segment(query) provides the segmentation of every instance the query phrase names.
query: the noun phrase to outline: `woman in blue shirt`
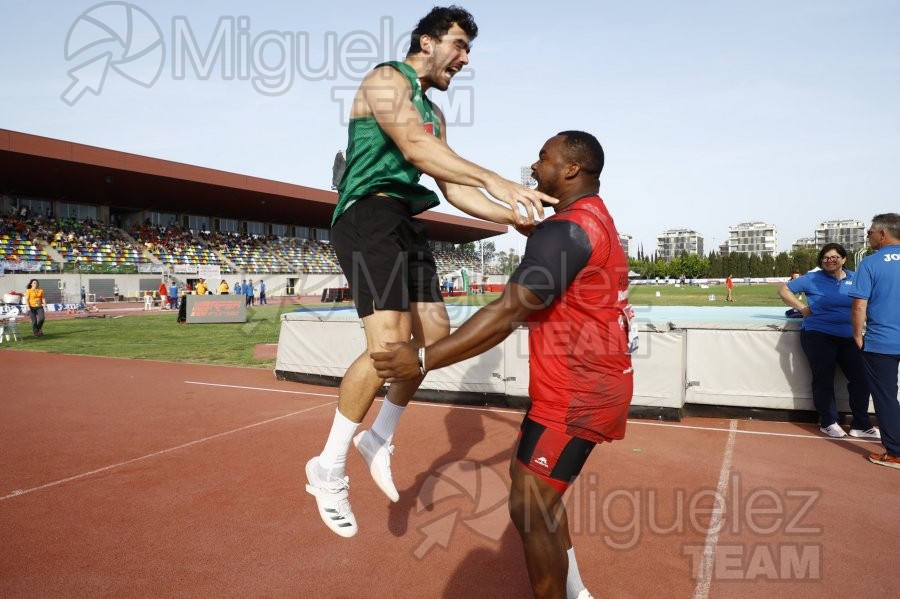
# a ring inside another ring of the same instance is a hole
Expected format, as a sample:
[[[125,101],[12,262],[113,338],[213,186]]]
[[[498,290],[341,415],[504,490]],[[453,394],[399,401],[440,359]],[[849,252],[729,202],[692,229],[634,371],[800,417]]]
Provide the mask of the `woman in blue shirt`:
[[[820,430],[828,436],[838,438],[847,436],[839,424],[834,389],[835,368],[839,366],[848,380],[849,403],[852,414],[850,436],[880,438],[880,431],[872,427],[868,411],[870,393],[864,369],[861,352],[854,341],[850,314],[853,299],[847,294],[852,288],[851,281],[855,273],[844,268],[847,253],[844,247],[836,243],[829,243],[822,247],[817,258],[821,270],[812,271],[785,284],[778,293],[785,303],[803,314],[800,336],[801,344],[811,369],[813,402],[820,418]],[[805,294],[808,306],[802,304],[795,296],[801,292]]]

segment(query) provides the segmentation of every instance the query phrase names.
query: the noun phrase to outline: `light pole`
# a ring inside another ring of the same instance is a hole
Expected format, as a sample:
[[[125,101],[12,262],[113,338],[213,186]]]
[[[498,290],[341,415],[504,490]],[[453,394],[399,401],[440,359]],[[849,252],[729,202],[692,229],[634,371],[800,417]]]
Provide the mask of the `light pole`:
[[[860,249],[856,251],[854,256],[855,260],[855,267],[857,270],[861,261],[865,256],[868,250],[866,243]]]
[[[482,285],[485,279],[484,256],[483,245],[484,241],[483,239],[479,241],[480,254],[481,262],[481,280]]]

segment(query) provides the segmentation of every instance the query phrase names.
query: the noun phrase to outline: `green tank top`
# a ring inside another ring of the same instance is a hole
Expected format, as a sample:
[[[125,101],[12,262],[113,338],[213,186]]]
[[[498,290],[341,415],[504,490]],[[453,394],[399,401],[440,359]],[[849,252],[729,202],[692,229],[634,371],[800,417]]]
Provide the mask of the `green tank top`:
[[[349,137],[345,170],[338,187],[339,200],[332,219],[332,226],[355,201],[370,195],[379,194],[399,198],[408,203],[412,214],[417,214],[439,204],[439,197],[432,191],[418,183],[422,172],[405,160],[400,150],[378,125],[374,116],[351,119],[349,126]],[[426,129],[431,131],[436,136],[440,136],[440,125],[431,103],[422,91],[415,70],[404,62],[392,61],[377,66],[389,66],[398,70],[410,83],[412,91],[411,100],[424,121]]]

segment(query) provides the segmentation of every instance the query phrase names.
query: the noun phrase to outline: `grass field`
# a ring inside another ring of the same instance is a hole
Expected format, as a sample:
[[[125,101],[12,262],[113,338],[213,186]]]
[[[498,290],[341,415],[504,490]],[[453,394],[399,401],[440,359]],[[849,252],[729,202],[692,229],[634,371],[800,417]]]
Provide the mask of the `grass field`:
[[[725,303],[727,291],[724,285],[714,285],[704,289],[697,286],[676,287],[672,285],[643,285],[629,287],[629,302],[636,306],[692,306],[697,307],[720,306],[784,306],[778,295],[780,284],[736,285],[733,291],[736,303]],[[488,294],[481,296],[474,296],[455,298],[447,303],[468,303],[482,305],[495,299],[497,295]],[[710,295],[714,295],[716,300],[710,301]],[[655,296],[658,291],[660,296]]]
[[[254,358],[254,346],[264,343],[277,343],[279,331],[279,306],[248,310],[248,323],[242,324],[178,325],[175,312],[157,312],[122,316],[108,315],[104,317],[80,317],[63,320],[48,320],[44,326],[44,338],[33,338],[28,317],[19,321],[20,343],[3,343],[0,347],[39,351],[53,353],[85,355],[269,368],[274,366],[274,360],[259,361]],[[290,311],[296,306],[286,306]]]
[[[740,285],[736,284],[732,292],[737,302],[733,303],[725,303],[727,291],[724,285],[713,285],[706,289],[702,289],[697,286],[676,287],[663,285],[632,286],[629,290],[630,303],[634,305],[687,306],[784,306],[778,294],[781,284],[766,284]],[[715,300],[710,302],[709,295],[715,295]],[[661,297],[655,297],[658,290]]]
[[[297,309],[299,304],[248,309],[248,323],[235,324],[177,325],[175,312],[138,313],[121,316],[107,314],[105,318],[81,317],[62,320],[49,320],[44,327],[45,337],[32,338],[27,317],[19,321],[20,341],[16,343],[2,342],[0,349],[17,349],[51,353],[72,354],[263,368],[274,368],[274,359],[259,360],[253,355],[256,344],[277,344],[280,325],[279,314]],[[737,303],[724,303],[726,292],[724,286],[713,286],[707,289],[696,287],[652,286],[633,286],[630,291],[631,303],[635,305],[724,306],[783,306],[777,294],[778,285],[737,285],[734,291]],[[497,298],[495,294],[450,298],[447,303],[483,305]],[[323,308],[333,304],[311,303],[309,308]],[[716,301],[708,300],[711,294],[715,295]]]

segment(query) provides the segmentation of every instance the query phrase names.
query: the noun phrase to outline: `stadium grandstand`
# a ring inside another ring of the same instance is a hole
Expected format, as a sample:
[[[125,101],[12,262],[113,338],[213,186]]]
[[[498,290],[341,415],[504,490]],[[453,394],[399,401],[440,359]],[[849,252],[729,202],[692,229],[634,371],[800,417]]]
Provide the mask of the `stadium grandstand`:
[[[162,278],[171,278],[190,286],[202,275],[214,290],[221,280],[248,279],[266,281],[270,295],[318,295],[323,289],[344,286],[345,282],[329,239],[330,219],[338,197],[335,192],[279,182],[0,129],[0,273],[0,293],[23,289],[31,276],[40,279],[50,301],[64,302],[76,296],[82,286],[99,299],[124,299],[140,300],[147,291],[155,292]],[[481,277],[481,261],[473,252],[460,249],[460,245],[506,233],[508,227],[434,211],[421,215],[433,244],[441,276],[463,271]]]

